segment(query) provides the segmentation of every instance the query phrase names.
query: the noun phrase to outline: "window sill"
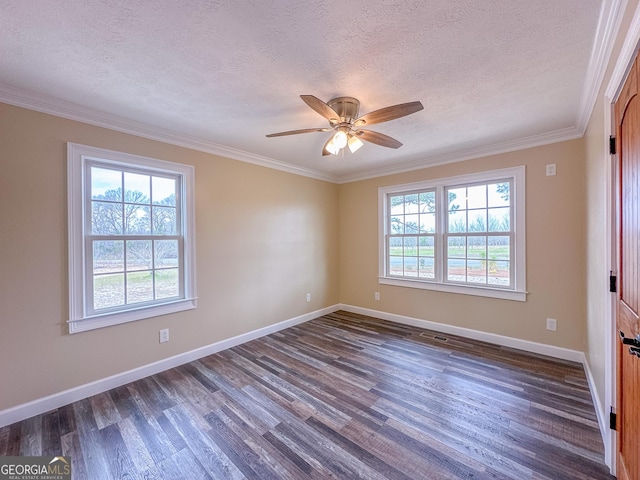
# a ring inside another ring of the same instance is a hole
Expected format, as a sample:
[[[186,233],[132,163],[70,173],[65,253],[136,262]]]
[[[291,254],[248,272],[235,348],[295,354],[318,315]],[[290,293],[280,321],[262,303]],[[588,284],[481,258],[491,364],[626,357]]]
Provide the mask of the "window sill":
[[[527,291],[518,291],[486,287],[449,284],[432,282],[420,280],[413,280],[385,277],[379,277],[378,281],[380,284],[444,292],[477,296],[524,302],[527,296]]]
[[[197,302],[196,298],[185,299],[159,305],[149,306],[141,308],[74,319],[68,320],[69,330],[70,334],[82,332],[105,327],[153,317],[192,309],[196,308]]]

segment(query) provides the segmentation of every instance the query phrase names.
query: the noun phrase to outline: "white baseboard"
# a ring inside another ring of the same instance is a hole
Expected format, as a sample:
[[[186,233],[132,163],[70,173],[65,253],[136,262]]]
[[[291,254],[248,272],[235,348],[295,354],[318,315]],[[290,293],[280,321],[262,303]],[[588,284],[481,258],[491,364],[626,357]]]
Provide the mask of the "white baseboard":
[[[243,334],[146,365],[121,373],[60,392],[23,404],[0,411],[0,427],[8,425],[49,411],[88,397],[178,366],[261,337],[308,321],[323,315],[334,312],[339,309],[339,305],[334,305]]]
[[[584,366],[584,371],[587,377],[587,382],[589,385],[589,390],[591,393],[591,399],[593,402],[593,406],[596,411],[596,416],[598,419],[598,425],[600,428],[600,435],[602,435],[602,442],[605,446],[605,458],[607,449],[606,447],[610,441],[609,437],[612,431],[609,427],[609,421],[607,417],[607,411],[603,408],[598,395],[598,390],[596,387],[596,383],[592,373],[586,355],[583,355],[584,358],[582,363]],[[610,466],[611,464],[606,462],[606,457],[605,459],[605,463]]]
[[[351,312],[370,316],[390,321],[459,336],[526,351],[580,363],[584,362],[584,356],[583,352],[500,335],[481,331],[409,317],[390,313],[343,304],[341,304],[340,309]]]

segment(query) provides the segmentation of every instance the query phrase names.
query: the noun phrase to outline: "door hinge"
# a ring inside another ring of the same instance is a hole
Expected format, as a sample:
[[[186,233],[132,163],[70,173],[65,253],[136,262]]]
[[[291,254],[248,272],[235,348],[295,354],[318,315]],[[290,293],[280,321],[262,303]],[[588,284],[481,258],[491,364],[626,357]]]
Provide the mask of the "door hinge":
[[[616,141],[615,136],[610,136],[609,143],[609,151],[610,155],[615,155],[616,153]]]
[[[616,413],[613,412],[613,407],[611,407],[610,416],[610,429],[616,431],[617,427],[617,417]]]
[[[609,281],[609,292],[613,293],[617,292],[617,276],[612,274],[614,272],[610,272]]]

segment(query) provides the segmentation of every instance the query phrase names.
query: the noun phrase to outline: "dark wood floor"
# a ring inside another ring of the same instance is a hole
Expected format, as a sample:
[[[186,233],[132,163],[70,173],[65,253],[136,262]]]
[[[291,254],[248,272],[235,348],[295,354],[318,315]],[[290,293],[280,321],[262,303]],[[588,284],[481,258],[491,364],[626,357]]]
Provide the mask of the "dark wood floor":
[[[344,312],[337,312],[0,429],[0,455],[70,455],[75,479],[159,478],[164,479],[236,478],[275,479],[335,478],[342,479],[611,479],[603,462],[603,446],[582,366]]]

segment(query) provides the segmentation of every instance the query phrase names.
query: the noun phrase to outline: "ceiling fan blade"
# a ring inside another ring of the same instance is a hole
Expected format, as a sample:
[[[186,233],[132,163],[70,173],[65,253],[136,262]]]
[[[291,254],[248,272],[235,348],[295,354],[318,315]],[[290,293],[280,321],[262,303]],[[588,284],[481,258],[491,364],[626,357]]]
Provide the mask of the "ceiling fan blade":
[[[359,130],[354,133],[363,140],[382,146],[396,149],[402,146],[403,144],[397,140],[387,135],[372,131],[366,130]]]
[[[318,132],[324,132],[332,130],[331,128],[308,128],[310,129],[305,129],[289,131],[282,132],[265,135],[269,138],[274,137],[292,135],[305,133]]]
[[[340,118],[339,114],[328,105],[316,97],[312,95],[300,95],[301,99],[310,107],[330,122],[332,125],[340,122]]]
[[[390,106],[368,113],[355,120],[354,124],[355,126],[362,125],[369,125],[389,121],[418,112],[424,108],[420,101],[406,103]]]

